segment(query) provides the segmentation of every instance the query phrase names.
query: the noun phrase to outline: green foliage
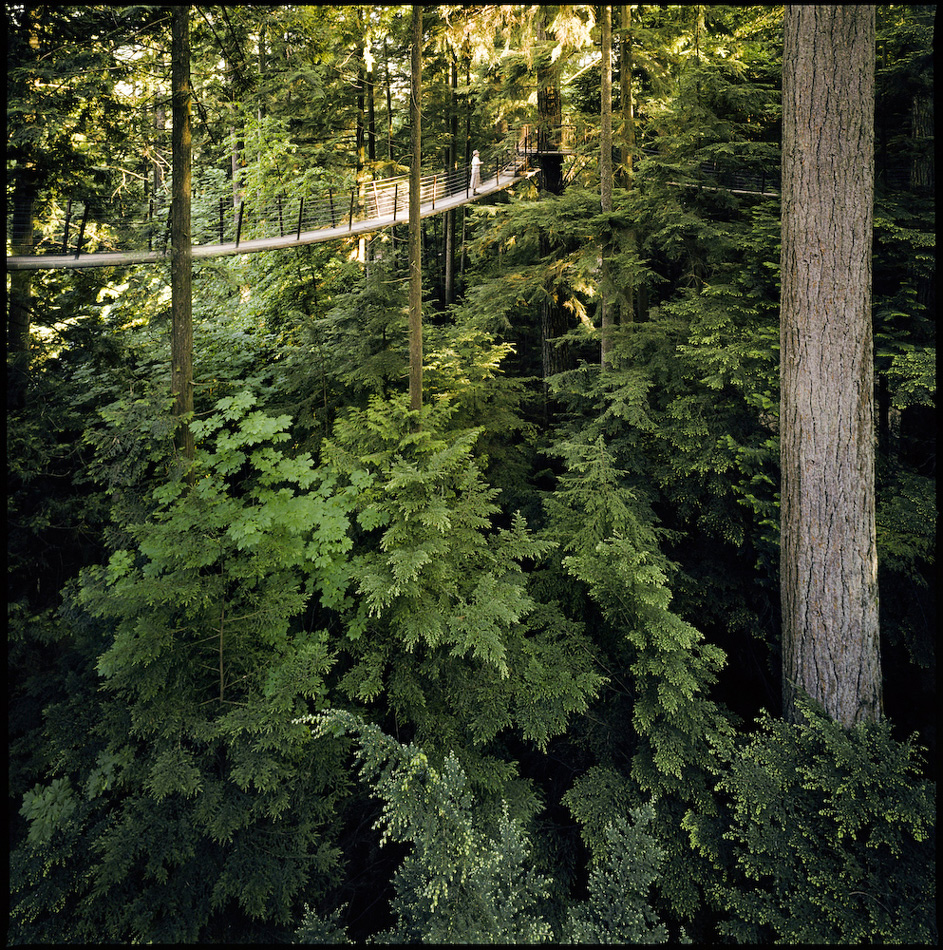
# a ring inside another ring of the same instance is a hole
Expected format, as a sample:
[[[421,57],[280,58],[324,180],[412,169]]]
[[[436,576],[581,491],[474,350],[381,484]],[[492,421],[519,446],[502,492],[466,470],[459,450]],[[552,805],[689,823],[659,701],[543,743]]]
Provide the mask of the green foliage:
[[[804,722],[792,725],[763,716],[757,733],[737,754],[718,786],[731,799],[731,827],[724,835],[732,844],[731,882],[717,890],[716,897],[731,917],[720,925],[723,933],[745,943],[936,943],[934,854],[935,846],[935,786],[919,778],[919,756],[911,742],[895,742],[888,723],[862,724],[848,731],[809,705],[802,707]]]
[[[667,930],[648,903],[649,888],[658,875],[664,854],[647,828],[654,822],[655,809],[650,804],[631,811],[631,822],[621,817],[605,827],[607,850],[605,861],[596,862],[591,871],[589,882],[590,899],[570,909],[563,934],[564,941],[570,943],[609,944],[667,943]]]
[[[315,736],[338,735],[352,731],[360,741],[356,754],[362,773],[384,803],[379,825],[383,828],[381,841],[410,842],[412,850],[395,875],[393,909],[397,922],[393,930],[377,935],[378,943],[538,943],[550,941],[552,931],[539,913],[538,903],[549,882],[529,865],[529,847],[519,822],[509,817],[506,806],[493,828],[481,828],[476,821],[467,780],[455,756],[449,754],[437,769],[415,744],[402,745],[354,715],[335,710],[313,719]]]
[[[707,816],[717,813],[710,783],[715,742],[728,742],[733,729],[721,710],[703,695],[725,660],[721,651],[701,641],[700,633],[669,610],[670,594],[667,584],[667,562],[658,550],[658,536],[645,503],[627,486],[601,435],[594,443],[571,442],[559,447],[567,455],[567,471],[560,477],[558,490],[547,500],[550,538],[559,538],[564,553],[563,570],[585,584],[590,595],[622,642],[615,647],[613,661],[629,673],[629,684],[621,684],[631,705],[631,724],[638,738],[631,757],[631,777],[635,788],[647,797],[656,796],[657,832],[666,849],[668,870],[661,883],[666,898],[678,913],[691,914],[698,906],[701,873],[679,833],[680,820],[686,808]],[[600,794],[582,784],[570,802]],[[608,772],[593,773],[592,782],[606,779]],[[589,830],[591,843],[599,832]]]
[[[25,795],[21,812],[30,822],[29,835],[28,839],[30,844],[37,847],[47,844],[58,827],[66,823],[75,810],[76,806],[67,777],[53,780],[47,788],[39,785]]]
[[[95,618],[104,646],[94,663],[104,692],[61,699],[45,713],[52,741],[65,751],[53,769],[66,774],[26,798],[31,833],[16,859],[18,890],[29,889],[13,912],[23,935],[46,936],[35,889],[51,866],[80,860],[83,870],[71,880],[59,881],[55,907],[79,900],[69,934],[123,939],[196,940],[213,926],[213,914],[235,903],[249,920],[286,922],[298,891],[326,880],[337,857],[324,832],[343,781],[339,763],[314,758],[304,730],[286,720],[322,703],[332,658],[326,634],[302,620],[313,596],[330,605],[338,596],[355,488],[352,483],[342,490],[306,456],[285,452],[289,417],[274,418],[255,408],[251,393],[220,399],[211,417],[190,424],[201,445],[188,480],[165,481],[152,491],[147,520],[121,525],[131,543],[112,552],[108,564],[84,570],[68,607],[87,625]],[[76,705],[91,702],[84,749],[72,748],[65,721]],[[59,800],[68,778],[87,793],[75,813]],[[45,856],[37,845],[55,830],[60,836]],[[163,909],[176,900],[180,914],[166,918]],[[121,430],[121,412],[108,417]],[[285,854],[277,863],[262,855]]]
[[[394,876],[396,926],[372,938],[381,943],[544,943],[555,937],[542,912],[550,880],[533,868],[528,838],[519,822],[509,817],[507,806],[483,826],[463,772],[454,755],[448,754],[437,769],[416,744],[401,745],[375,726],[346,711],[332,710],[306,719],[318,737],[354,734],[359,742],[355,755],[362,775],[384,803],[378,827],[382,828],[381,841],[407,842],[413,847]],[[665,943],[666,932],[648,902],[648,891],[658,872],[663,853],[648,829],[655,816],[651,805],[632,811],[631,821],[621,818],[606,827],[606,851],[590,872],[588,901],[571,903],[561,937],[567,943]],[[345,942],[337,909],[324,919],[309,909],[296,937],[302,943]]]
[[[506,729],[520,730],[524,738],[544,747],[550,736],[564,730],[571,714],[582,711],[601,683],[590,662],[591,649],[578,625],[568,622],[549,604],[538,604],[529,593],[524,565],[544,557],[552,545],[533,536],[517,513],[502,527],[495,489],[487,485],[472,450],[480,430],[449,430],[450,408],[441,403],[424,413],[418,430],[402,398],[386,403],[374,398],[366,410],[349,412],[335,427],[335,437],[322,448],[326,466],[342,479],[361,483],[356,516],[361,532],[347,567],[349,587],[341,606],[346,635],[341,647],[351,660],[339,684],[352,700],[369,703],[381,700],[400,722],[414,723],[419,739],[439,749],[454,748],[472,779],[499,788],[512,773],[505,764],[472,764],[484,747]]]
[[[778,197],[742,192],[777,187],[782,7],[634,7],[630,37],[614,22],[614,90],[626,91],[620,38],[631,44],[636,144],[631,181],[616,105],[613,213],[599,215],[599,65],[584,68],[598,28],[589,7],[425,8],[423,165],[462,162],[464,146],[488,149],[534,120],[533,89],[556,81],[575,151],[563,157],[564,193],[549,196],[536,179],[454,214],[455,301],[439,310],[441,218],[428,221],[424,238],[424,412],[406,410],[405,281],[395,228],[373,237],[377,259],[357,260],[355,239],[198,263],[193,279],[196,459],[188,472],[176,449],[168,393],[170,289],[160,266],[21,273],[30,288],[33,374],[26,406],[9,417],[11,942],[278,942],[304,917],[300,941],[341,943],[391,879],[348,765],[346,732],[356,735],[363,774],[383,804],[377,830],[410,854],[394,876],[394,926],[375,940],[657,942],[685,927],[707,941],[932,942],[933,785],[919,779],[919,756],[882,726],[843,732],[813,715],[797,727],[767,717],[736,742],[732,717],[777,694],[776,676],[743,661],[746,652],[778,665]],[[409,18],[396,6],[193,7],[194,228],[199,240],[216,232],[220,198],[247,200],[246,238],[264,201],[407,169]],[[933,744],[921,701],[934,670],[935,272],[932,172],[932,7],[890,5],[878,9],[874,279],[875,366],[879,389],[877,533],[887,699]],[[166,7],[9,6],[9,195],[19,214],[33,198],[48,247],[62,242],[68,199],[91,199],[85,247],[102,249],[121,235],[103,222],[117,207],[159,210],[170,167]],[[604,299],[617,315],[612,368],[600,373],[594,309]],[[569,894],[581,871],[577,832],[591,855],[586,901]],[[716,176],[748,172],[755,183],[737,191]],[[321,719],[313,742],[305,716],[341,706]]]

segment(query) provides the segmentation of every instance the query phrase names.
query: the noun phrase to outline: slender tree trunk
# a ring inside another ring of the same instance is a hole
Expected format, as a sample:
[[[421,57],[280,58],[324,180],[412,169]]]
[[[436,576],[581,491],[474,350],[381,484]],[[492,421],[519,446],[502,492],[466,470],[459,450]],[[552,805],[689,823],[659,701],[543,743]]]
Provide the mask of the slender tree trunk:
[[[781,350],[782,557],[783,693],[785,717],[796,720],[796,699],[801,690],[823,705],[830,716],[845,725],[881,719],[882,711],[874,493],[874,401],[871,317],[871,256],[874,159],[874,75],[875,7],[868,5],[788,5],[785,14],[783,86],[783,168]]]
[[[358,212],[362,211],[364,206],[366,176],[365,171],[367,155],[366,150],[366,114],[365,110],[367,77],[366,72],[364,35],[366,31],[366,24],[362,21],[364,16],[369,17],[369,11],[362,7],[358,7],[358,19],[361,29],[361,38],[357,51],[358,72],[357,77],[356,118],[356,161],[357,207]],[[358,240],[358,250],[357,259],[362,264],[366,264],[366,237],[361,235]]]
[[[604,214],[612,212],[613,167],[612,162],[612,149],[613,143],[612,126],[611,5],[602,5],[600,13],[601,35],[601,98],[600,177],[601,210]],[[606,233],[603,237],[601,252],[600,308],[601,342],[600,362],[603,372],[611,367],[611,343],[614,307],[610,298],[609,271],[610,236]]]
[[[367,126],[367,157],[372,173],[375,168],[377,159],[376,144],[376,119],[375,96],[375,64],[371,46],[372,40],[370,32],[368,32],[365,44],[366,68]]]
[[[9,271],[9,293],[7,303],[7,403],[9,409],[20,409],[26,405],[29,381],[32,298],[32,271]],[[35,203],[38,193],[37,168],[30,147],[21,145],[10,149],[9,158],[15,160],[16,168],[13,174],[12,218],[9,235],[12,255],[27,255],[33,252],[35,221]],[[8,102],[29,100],[30,93],[27,84],[21,77],[26,71],[23,67],[34,66],[43,51],[43,44],[38,34],[38,20],[42,11],[29,5],[7,14],[7,23],[11,33],[8,39],[16,51],[7,55],[22,59],[15,64],[21,67],[20,73],[8,78]],[[20,120],[30,124],[35,120],[28,113]]]
[[[389,62],[389,53],[386,38],[384,38],[385,80],[385,87],[387,111],[387,155],[388,161],[393,162],[393,117],[392,108],[391,85]]]
[[[191,99],[189,81],[190,50],[189,37],[189,6],[174,6],[172,10],[172,88],[173,92],[172,123],[172,151],[173,173],[171,285],[172,293],[171,388],[176,400],[174,409],[175,415],[182,416],[193,411],[192,328],[192,305],[191,190]],[[183,421],[178,428],[175,437],[178,450],[191,462],[194,456],[194,440],[188,425]]]
[[[459,168],[458,155],[458,104],[457,100],[458,68],[457,58],[453,54],[451,61],[451,81],[449,99],[449,159],[447,173],[453,173]],[[444,291],[445,305],[450,306],[454,301],[455,237],[455,217],[454,208],[445,213],[445,282]]]
[[[8,369],[7,392],[8,408],[19,409],[26,405],[29,380],[31,312],[32,308],[32,272],[27,270],[12,270],[10,274],[7,335]],[[33,249],[35,189],[28,169],[20,169],[15,179],[13,205],[13,219],[11,231],[11,250],[13,255],[29,255]]]
[[[634,158],[637,145],[634,111],[632,75],[633,65],[633,50],[631,5],[625,4],[620,6],[621,16],[620,67],[620,108],[622,116],[622,134],[621,165],[618,177],[621,185],[628,191],[632,190],[634,182]],[[635,289],[633,274],[628,270],[622,275],[620,293],[620,313],[619,322],[624,325],[630,324],[635,318]],[[637,239],[635,229],[630,227],[625,236],[627,250],[634,255],[637,249]]]
[[[166,111],[163,104],[155,104],[152,119],[152,124],[155,134],[153,173],[153,186],[155,198],[159,197],[162,192],[164,179],[164,168],[165,154],[163,150],[166,125]]]
[[[633,51],[631,5],[625,4],[620,6],[621,25],[619,68],[620,90],[620,107],[622,122],[622,132],[621,167],[619,174],[620,184],[630,189],[634,172],[634,156],[636,148],[636,136],[632,79],[633,61]]]
[[[420,197],[421,157],[421,114],[422,22],[422,5],[412,4],[411,94],[410,99],[411,159],[409,195],[409,347],[410,361],[409,384],[410,408],[418,413],[422,405],[422,321],[421,314],[422,292]],[[419,425],[418,416],[414,424]]]
[[[551,413],[548,378],[568,368],[570,364],[570,349],[566,344],[557,347],[550,341],[567,331],[567,318],[560,303],[554,296],[542,303],[540,312],[545,404],[545,418],[549,420]],[[559,68],[557,64],[540,63],[537,72],[538,98],[538,148],[556,149],[562,121],[562,103],[559,90]],[[548,193],[558,195],[562,193],[562,156],[541,154],[538,159],[541,165],[543,186]],[[548,39],[548,28],[554,16],[553,9],[543,6],[538,13],[536,36],[541,43]],[[541,235],[540,248],[542,257],[551,251],[548,239]]]
[[[264,87],[267,64],[266,49],[266,25],[264,21],[260,25],[258,40],[258,57],[259,79],[260,86]],[[258,96],[257,118],[260,126],[265,115],[264,106],[266,100],[265,96]]]

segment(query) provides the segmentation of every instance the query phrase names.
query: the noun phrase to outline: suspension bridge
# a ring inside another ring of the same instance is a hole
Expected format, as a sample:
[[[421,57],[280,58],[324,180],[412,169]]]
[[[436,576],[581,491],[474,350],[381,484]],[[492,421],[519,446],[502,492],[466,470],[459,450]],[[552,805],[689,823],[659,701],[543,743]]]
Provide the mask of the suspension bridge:
[[[281,195],[268,198],[197,193],[191,202],[192,258],[198,260],[292,247],[363,235],[409,221],[409,174],[377,180],[362,181],[347,188],[329,188],[316,195]],[[30,243],[17,243],[5,258],[7,270],[69,269],[157,263],[170,260],[170,201],[166,194],[136,202],[88,200],[51,203],[39,228],[33,221],[16,221],[16,213],[8,219],[8,235],[28,233]],[[424,218],[475,202],[540,173],[542,157],[578,154],[571,141],[550,143],[524,126],[511,142],[481,159],[480,183],[473,189],[469,165],[420,177],[420,218]],[[696,182],[669,182],[676,185],[771,197],[778,196],[778,172],[748,171],[701,162]]]
[[[191,204],[192,256],[196,260],[299,246],[366,234],[409,221],[409,174],[362,182],[348,190],[329,189],[315,197],[279,196],[273,199],[254,201],[244,198],[235,204],[231,196],[196,196]],[[57,206],[41,233],[48,235],[29,248],[29,252],[6,256],[7,270],[30,270],[116,266],[170,261],[170,208],[168,203],[155,214],[153,200],[123,213],[92,202],[70,202],[65,209]],[[473,189],[470,166],[420,177],[420,218],[426,217],[478,201],[535,175],[539,170],[530,163],[533,151],[524,144],[519,148],[503,150],[482,161],[479,172],[480,181]],[[12,220],[9,233],[15,233],[18,223]]]

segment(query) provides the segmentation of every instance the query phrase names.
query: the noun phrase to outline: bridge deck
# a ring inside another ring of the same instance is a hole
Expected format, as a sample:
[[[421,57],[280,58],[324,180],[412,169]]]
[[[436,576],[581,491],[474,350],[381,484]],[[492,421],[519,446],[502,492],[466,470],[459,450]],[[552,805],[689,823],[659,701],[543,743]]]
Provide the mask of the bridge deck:
[[[366,219],[333,227],[304,231],[283,236],[276,236],[219,244],[194,245],[191,250],[194,261],[218,257],[252,253],[323,242],[374,232],[395,224],[408,224],[408,215],[400,212]],[[170,249],[161,251],[119,251],[82,254],[19,256],[6,256],[7,270],[69,269],[157,263],[170,260]],[[424,218],[475,202],[534,175],[534,171],[517,169],[483,181],[476,194],[463,192],[429,201],[421,206],[420,217]]]

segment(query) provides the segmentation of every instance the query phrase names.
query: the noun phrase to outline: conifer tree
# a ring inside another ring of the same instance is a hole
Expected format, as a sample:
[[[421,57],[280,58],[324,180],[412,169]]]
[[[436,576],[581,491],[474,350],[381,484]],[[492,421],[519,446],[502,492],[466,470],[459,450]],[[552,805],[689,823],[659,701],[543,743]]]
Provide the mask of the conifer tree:
[[[783,88],[784,113],[781,366],[783,703],[786,717],[796,718],[796,696],[805,691],[843,724],[880,719],[882,712],[875,521],[873,378],[871,315],[871,254],[874,163],[874,6],[790,5],[786,13]]]
[[[422,272],[420,202],[420,183],[422,150],[421,125],[422,63],[422,7],[418,4],[412,4],[410,121],[411,125],[411,154],[409,200],[409,348],[410,360],[409,379],[410,409],[419,414],[422,404]]]
[[[172,365],[171,390],[175,396],[174,412],[178,417],[186,417],[193,409],[193,365],[191,207],[192,150],[190,76],[189,6],[183,5],[173,7],[172,16],[173,154],[172,253],[171,264],[172,310],[171,359]],[[184,459],[192,462],[194,454],[194,441],[186,419],[182,418],[176,439]]]

